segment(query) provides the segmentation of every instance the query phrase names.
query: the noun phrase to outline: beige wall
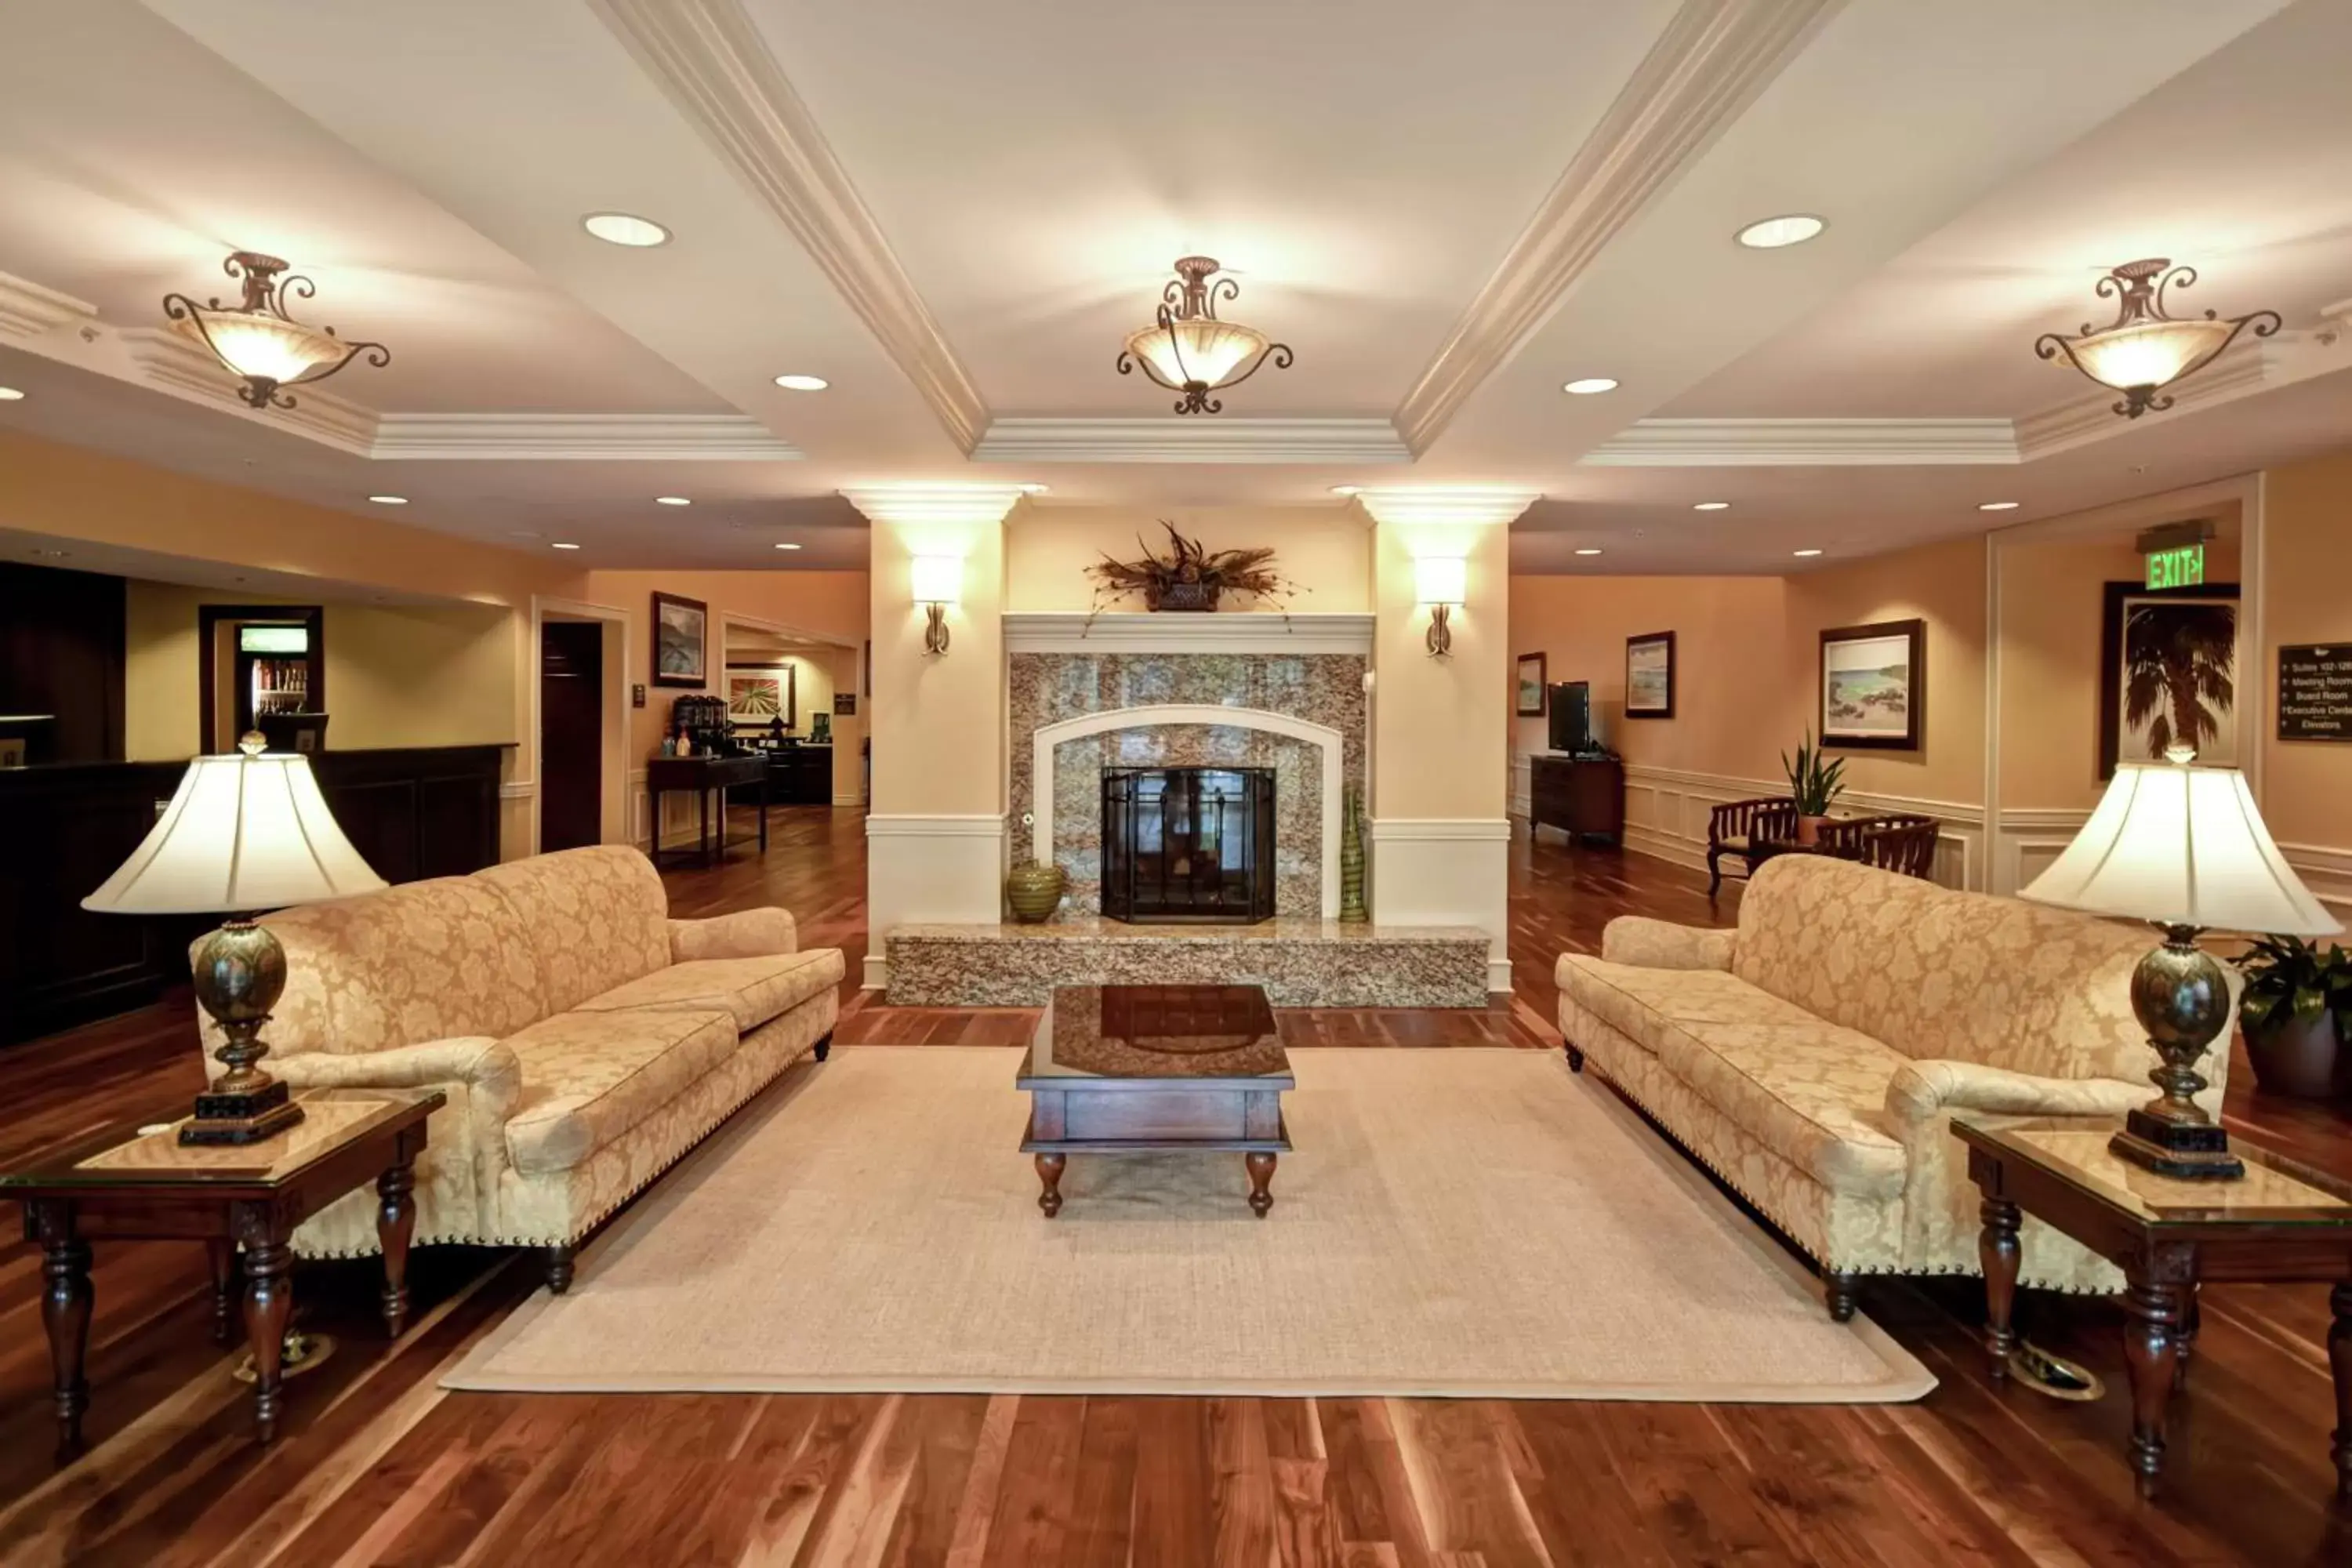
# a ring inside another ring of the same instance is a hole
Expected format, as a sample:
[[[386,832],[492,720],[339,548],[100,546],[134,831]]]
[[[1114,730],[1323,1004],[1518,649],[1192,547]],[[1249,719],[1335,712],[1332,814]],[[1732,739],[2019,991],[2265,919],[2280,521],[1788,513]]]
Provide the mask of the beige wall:
[[[871,810],[878,816],[960,816],[1003,813],[1004,806],[1004,661],[1002,626],[1005,571],[1003,526],[993,521],[983,523],[872,523],[871,597],[874,779]],[[911,563],[916,554],[951,555],[963,561],[961,602],[946,612],[951,646],[941,657],[925,651],[926,612],[912,600]]]
[[[1927,622],[1926,737],[1919,752],[1848,751],[1847,784],[1856,791],[1964,804],[1982,799],[1985,608],[1983,540],[1970,537],[1790,577],[1521,576],[1511,584],[1511,654],[1545,653],[1551,681],[1587,679],[1604,714],[1605,742],[1634,765],[1769,783],[1782,778],[1781,759],[1818,721],[1819,638],[1825,628],[1916,617]],[[1675,716],[1670,720],[1623,720],[1625,638],[1662,631],[1675,633]],[[1513,743],[1523,752],[1545,749],[1545,720],[1516,719]]]
[[[1297,586],[1287,608],[1303,613],[1361,613],[1370,608],[1371,542],[1370,520],[1354,506],[1175,509],[1148,510],[1024,504],[1005,527],[1005,609],[1017,612],[1084,611],[1095,607],[1093,581],[1085,569],[1109,554],[1123,562],[1169,552],[1162,517],[1210,550],[1271,547],[1277,552],[1274,565]],[[1272,612],[1280,605],[1235,595],[1223,601],[1222,610]],[[1139,595],[1104,606],[1119,611],[1141,611]]]
[[[509,612],[497,606],[368,605],[329,599],[321,602],[330,746],[334,750],[517,742],[520,738],[511,664]],[[192,755],[200,745],[198,611],[205,605],[296,603],[293,599],[131,580],[126,592],[126,756],[131,760],[171,760]]]
[[[1500,820],[1508,813],[1508,713],[1492,697],[1507,687],[1512,635],[1507,529],[1500,525],[1391,524],[1375,530],[1376,610],[1374,657],[1372,816],[1379,818]],[[1414,561],[1423,554],[1460,555],[1466,561],[1466,602],[1451,615],[1453,651],[1446,658],[1432,658],[1424,647],[1430,613],[1416,605]]]
[[[2277,646],[2352,641],[2352,450],[2315,461],[2271,471],[2266,477],[2263,502],[2265,538],[2265,645],[2250,663],[2262,683],[2264,809],[2267,823],[2277,841],[2352,854],[2352,744],[2280,742],[2276,737]]]

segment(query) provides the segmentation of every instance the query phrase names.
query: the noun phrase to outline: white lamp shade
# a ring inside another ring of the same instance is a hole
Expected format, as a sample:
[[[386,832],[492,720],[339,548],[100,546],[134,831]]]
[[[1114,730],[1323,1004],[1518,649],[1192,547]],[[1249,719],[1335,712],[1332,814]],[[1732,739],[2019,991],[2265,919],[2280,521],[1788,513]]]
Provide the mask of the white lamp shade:
[[[2167,385],[2224,347],[2238,328],[2228,321],[2186,320],[2148,322],[2105,331],[2072,342],[2073,353],[2079,366],[2095,380],[2117,390]]]
[[[209,310],[196,306],[191,315],[202,321],[201,331],[194,319],[183,317],[173,324],[183,336],[212,350],[238,375],[266,378],[284,384],[296,381],[318,365],[344,358],[348,347],[317,329],[257,311]]]
[[[1466,597],[1466,561],[1460,557],[1423,557],[1414,562],[1416,602],[1423,605],[1461,605]]]
[[[1264,334],[1245,325],[1204,316],[1178,319],[1164,327],[1157,325],[1130,333],[1125,343],[1129,353],[1147,362],[1162,384],[1179,388],[1196,384],[1212,389],[1223,385],[1237,372],[1267,351],[1268,341]]]
[[[2268,833],[2243,777],[2236,769],[2147,763],[2121,764],[2087,824],[2054,862],[2021,891],[2023,898],[2097,913],[2210,929],[2315,937],[2343,929],[2289,868]]]
[[[293,754],[200,756],[193,761],[163,814],[134,853],[82,905],[95,911],[152,914],[212,914],[265,910],[375,890],[386,886],[346,840],[326,805],[306,756]]]
[[[911,568],[912,597],[919,604],[955,605],[960,601],[962,563],[961,558],[946,555],[918,555],[912,558]]]

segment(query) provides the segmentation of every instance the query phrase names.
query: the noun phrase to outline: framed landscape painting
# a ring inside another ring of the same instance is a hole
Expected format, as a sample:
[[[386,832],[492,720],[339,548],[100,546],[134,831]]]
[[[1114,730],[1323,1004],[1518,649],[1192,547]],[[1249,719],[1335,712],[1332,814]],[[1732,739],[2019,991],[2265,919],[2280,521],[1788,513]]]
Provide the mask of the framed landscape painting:
[[[708,605],[703,602],[656,591],[652,595],[653,643],[652,683],[656,686],[700,689],[708,685],[707,638]]]
[[[1518,656],[1516,661],[1515,689],[1515,712],[1517,716],[1539,717],[1545,714],[1548,691],[1547,654],[1536,653]]]
[[[1624,717],[1628,719],[1672,719],[1675,714],[1675,633],[1669,631],[1626,638],[1626,676]]]
[[[2119,761],[2160,761],[2175,742],[2193,747],[2200,763],[2229,766],[2238,763],[2236,689],[2238,676],[2239,586],[2232,584],[2207,584],[2191,588],[2150,592],[2135,581],[2105,584],[2101,632],[2102,662],[2099,777],[2111,778]]]
[[[1920,749],[1924,734],[1926,628],[1924,620],[1915,619],[1823,630],[1820,635],[1820,735],[1823,744],[1843,748]]]

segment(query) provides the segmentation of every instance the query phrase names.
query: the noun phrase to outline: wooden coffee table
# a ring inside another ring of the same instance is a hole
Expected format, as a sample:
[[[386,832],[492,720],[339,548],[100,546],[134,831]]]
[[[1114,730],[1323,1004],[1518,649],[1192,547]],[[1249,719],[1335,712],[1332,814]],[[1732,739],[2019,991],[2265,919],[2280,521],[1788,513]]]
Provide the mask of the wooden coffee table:
[[[1270,1188],[1278,1153],[1291,1150],[1278,1097],[1296,1083],[1265,996],[1257,985],[1177,986],[1057,987],[1016,1077],[1016,1087],[1031,1093],[1033,1109],[1022,1150],[1031,1152],[1043,1187],[1038,1205],[1049,1219],[1063,1206],[1059,1184],[1068,1154],[1196,1150],[1242,1152],[1250,1182],[1249,1206],[1262,1219],[1273,1205]]]

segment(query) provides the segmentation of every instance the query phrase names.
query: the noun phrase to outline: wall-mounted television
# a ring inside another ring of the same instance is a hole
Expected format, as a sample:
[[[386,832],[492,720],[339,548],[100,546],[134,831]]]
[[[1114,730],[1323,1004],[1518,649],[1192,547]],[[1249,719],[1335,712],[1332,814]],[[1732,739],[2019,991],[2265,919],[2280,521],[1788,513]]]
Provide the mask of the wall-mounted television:
[[[1549,750],[1563,753],[1581,753],[1591,750],[1590,682],[1579,680],[1554,684],[1549,690]]]

